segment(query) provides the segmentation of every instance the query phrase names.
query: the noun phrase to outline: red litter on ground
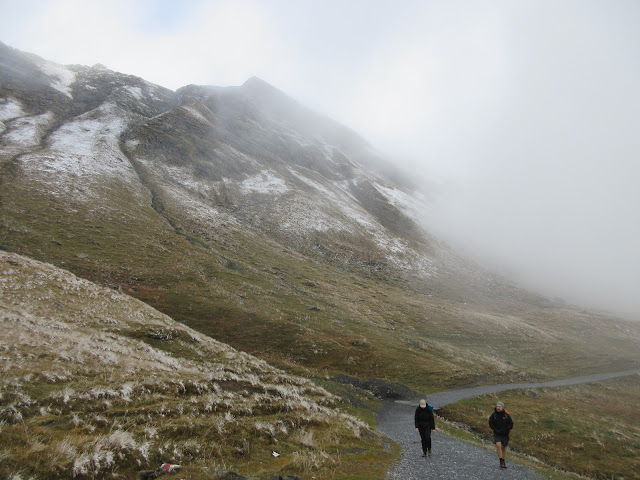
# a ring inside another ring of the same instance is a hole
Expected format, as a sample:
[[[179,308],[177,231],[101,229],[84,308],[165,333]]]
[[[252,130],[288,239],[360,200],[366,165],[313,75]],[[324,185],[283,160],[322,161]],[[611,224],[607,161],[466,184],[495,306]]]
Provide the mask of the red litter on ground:
[[[172,472],[176,471],[180,469],[180,465],[173,464],[167,463],[163,463],[165,464],[162,464],[161,468],[163,472]]]

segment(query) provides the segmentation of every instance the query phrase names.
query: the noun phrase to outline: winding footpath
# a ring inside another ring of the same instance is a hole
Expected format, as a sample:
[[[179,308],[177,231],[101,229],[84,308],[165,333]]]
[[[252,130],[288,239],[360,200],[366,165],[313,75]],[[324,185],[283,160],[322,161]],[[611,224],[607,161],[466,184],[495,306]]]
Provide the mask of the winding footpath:
[[[438,432],[432,436],[433,448],[432,457],[422,457],[420,438],[415,432],[413,416],[419,400],[387,402],[378,415],[378,430],[403,446],[403,457],[387,474],[387,480],[455,479],[466,480],[493,480],[497,478],[515,480],[539,480],[543,478],[529,469],[509,461],[509,452],[507,452],[507,470],[500,469],[497,456],[494,450],[489,450],[449,437]],[[427,396],[429,403],[439,407],[465,399],[506,390],[546,387],[565,386],[599,381],[619,377],[640,374],[640,369],[626,371],[591,375],[539,383],[490,385],[459,389],[431,394]]]

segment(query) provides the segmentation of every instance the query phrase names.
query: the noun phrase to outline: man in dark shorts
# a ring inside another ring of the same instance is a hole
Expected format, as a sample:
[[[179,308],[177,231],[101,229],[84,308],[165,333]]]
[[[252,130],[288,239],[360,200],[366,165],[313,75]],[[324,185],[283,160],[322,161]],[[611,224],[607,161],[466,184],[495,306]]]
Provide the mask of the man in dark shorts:
[[[501,468],[507,468],[505,462],[506,448],[509,442],[509,434],[513,427],[513,422],[510,414],[506,411],[502,402],[497,402],[494,412],[489,418],[489,425],[494,433],[494,440],[499,458]]]

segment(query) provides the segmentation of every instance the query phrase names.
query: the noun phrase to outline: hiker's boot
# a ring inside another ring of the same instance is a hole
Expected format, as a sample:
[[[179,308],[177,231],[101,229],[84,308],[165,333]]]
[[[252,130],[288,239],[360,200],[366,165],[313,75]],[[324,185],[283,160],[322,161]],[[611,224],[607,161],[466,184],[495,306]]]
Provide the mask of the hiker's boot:
[[[427,454],[428,452],[428,456],[431,456],[431,449],[428,449]]]
[[[426,457],[427,455],[426,451],[423,451],[422,457]]]
[[[507,468],[505,461],[503,458],[500,458],[500,468]]]

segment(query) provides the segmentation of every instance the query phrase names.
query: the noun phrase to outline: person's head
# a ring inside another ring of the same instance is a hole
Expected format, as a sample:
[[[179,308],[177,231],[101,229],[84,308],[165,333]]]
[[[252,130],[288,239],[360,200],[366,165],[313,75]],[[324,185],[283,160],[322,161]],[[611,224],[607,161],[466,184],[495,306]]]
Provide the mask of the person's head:
[[[504,410],[504,403],[499,401],[496,405],[496,411],[500,412]]]
[[[426,408],[427,404],[425,399],[421,399],[419,404],[421,408]]]

